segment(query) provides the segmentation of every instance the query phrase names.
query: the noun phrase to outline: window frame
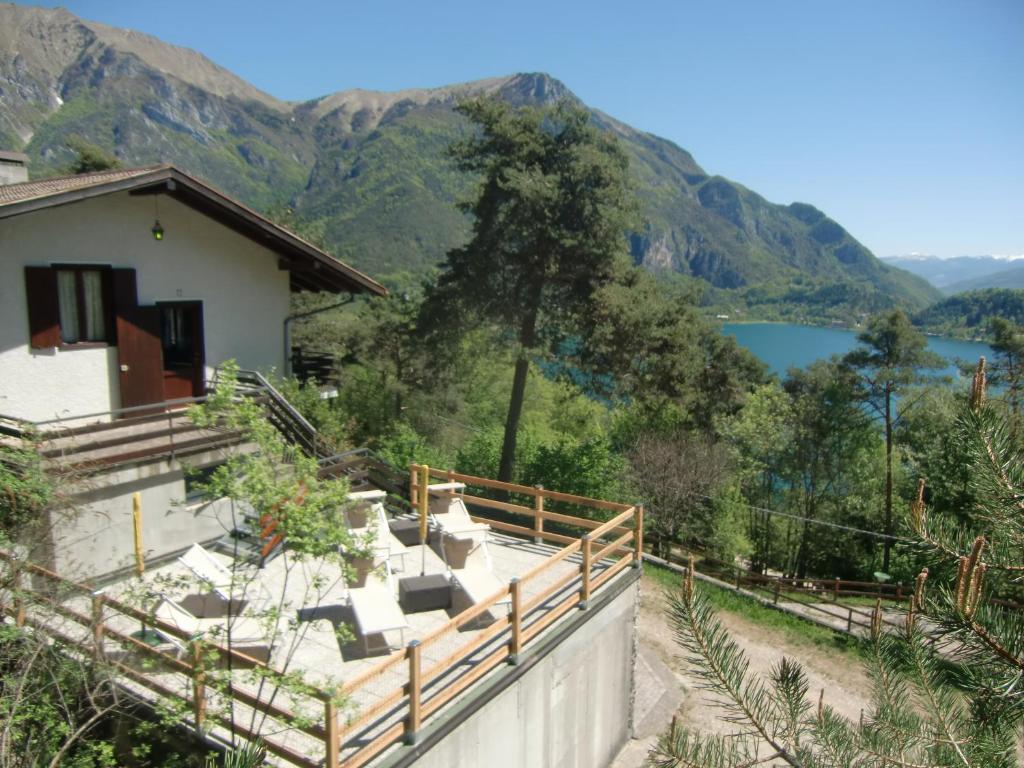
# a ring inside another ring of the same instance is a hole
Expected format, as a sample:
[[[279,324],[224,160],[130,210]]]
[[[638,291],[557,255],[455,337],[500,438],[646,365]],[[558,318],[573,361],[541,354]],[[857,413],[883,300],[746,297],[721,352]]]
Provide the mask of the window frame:
[[[108,264],[54,263],[50,267],[54,272],[54,280],[59,282],[59,272],[75,272],[75,282],[76,306],[79,328],[84,330],[87,326],[87,317],[84,280],[82,276],[84,272],[100,272],[101,288],[101,297],[105,328],[105,338],[101,340],[82,340],[71,342],[64,341],[62,328],[60,324],[60,298],[59,287],[56,299],[58,314],[57,328],[60,341],[58,348],[69,350],[116,346],[116,333],[115,316],[113,311],[112,266]]]

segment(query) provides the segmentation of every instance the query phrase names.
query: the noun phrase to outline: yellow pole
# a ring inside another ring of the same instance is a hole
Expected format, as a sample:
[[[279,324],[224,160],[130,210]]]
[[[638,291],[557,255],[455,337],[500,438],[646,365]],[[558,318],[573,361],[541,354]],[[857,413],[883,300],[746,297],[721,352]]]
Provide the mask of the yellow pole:
[[[429,497],[428,488],[430,476],[429,473],[429,466],[422,465],[417,499],[419,507],[419,531],[420,543],[423,548],[421,560],[421,575],[425,575],[425,556],[428,526],[428,513]]]
[[[143,550],[142,527],[142,516],[141,493],[136,491],[132,496],[133,504],[133,520],[136,568],[138,575],[142,575],[145,567]]]

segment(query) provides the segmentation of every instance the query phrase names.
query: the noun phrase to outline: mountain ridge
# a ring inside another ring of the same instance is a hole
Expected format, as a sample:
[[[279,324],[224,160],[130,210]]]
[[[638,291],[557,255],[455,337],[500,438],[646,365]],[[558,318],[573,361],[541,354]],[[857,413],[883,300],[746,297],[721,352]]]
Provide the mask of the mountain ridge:
[[[484,92],[518,105],[553,103],[564,98],[583,104],[563,83],[545,73],[522,73],[433,88],[385,92],[351,89],[300,102],[285,102],[267,94],[200,54],[136,32],[83,21],[68,12],[0,5],[0,85],[0,99],[10,106],[0,123],[0,148],[25,150],[32,159],[33,174],[51,172],[71,160],[66,139],[76,134],[116,154],[126,165],[172,161],[261,210],[287,202],[343,259],[377,274],[423,275],[469,235],[468,223],[453,203],[472,194],[474,182],[452,168],[444,149],[470,128],[452,108],[458,99]],[[591,108],[594,124],[619,136],[627,153],[647,225],[631,239],[635,260],[656,271],[680,272],[748,306],[793,295],[818,303],[817,313],[850,315],[894,304],[918,309],[938,296],[924,281],[885,266],[837,223],[809,204],[777,205],[739,184],[705,171],[684,148]]]

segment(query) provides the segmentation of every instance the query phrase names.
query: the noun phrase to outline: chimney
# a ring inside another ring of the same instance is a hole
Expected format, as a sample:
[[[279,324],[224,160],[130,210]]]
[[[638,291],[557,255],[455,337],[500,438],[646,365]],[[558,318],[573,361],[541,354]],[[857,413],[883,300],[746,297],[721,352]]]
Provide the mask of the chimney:
[[[25,154],[18,152],[4,151],[0,150],[0,186],[19,183],[28,181],[28,169],[29,157]]]

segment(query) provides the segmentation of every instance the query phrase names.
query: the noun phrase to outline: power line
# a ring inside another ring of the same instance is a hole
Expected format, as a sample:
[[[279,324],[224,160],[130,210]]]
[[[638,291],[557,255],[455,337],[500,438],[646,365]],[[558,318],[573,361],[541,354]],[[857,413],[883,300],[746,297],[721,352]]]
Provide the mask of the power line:
[[[742,506],[757,511],[797,521],[865,535],[877,538],[906,543],[914,543],[914,540],[845,525],[823,520],[819,520],[757,506],[742,502],[737,502]],[[705,494],[695,494],[711,501],[717,500]]]

